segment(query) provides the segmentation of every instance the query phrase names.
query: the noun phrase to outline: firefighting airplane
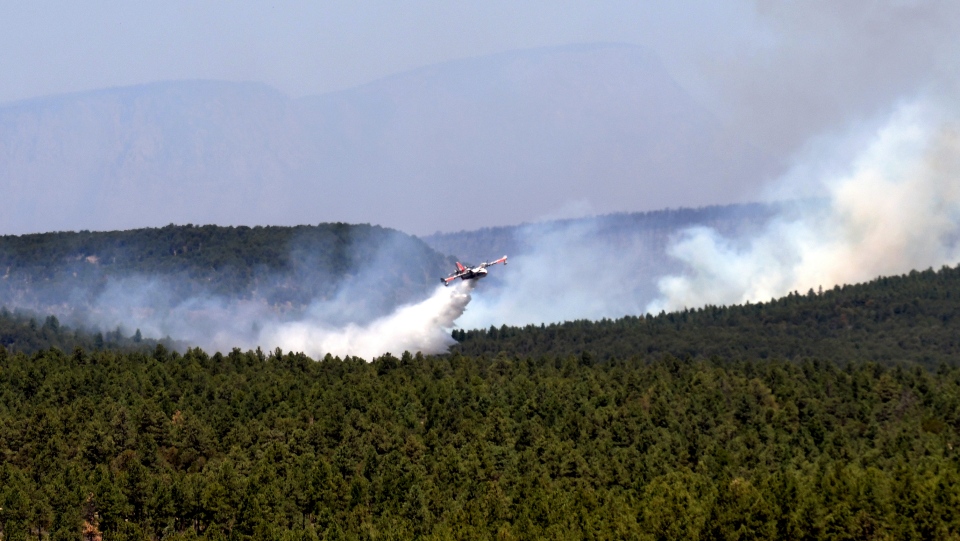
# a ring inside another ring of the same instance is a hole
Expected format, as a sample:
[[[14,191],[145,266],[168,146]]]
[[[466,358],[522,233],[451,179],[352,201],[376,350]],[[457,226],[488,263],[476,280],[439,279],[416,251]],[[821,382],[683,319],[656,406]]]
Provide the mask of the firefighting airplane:
[[[445,278],[441,278],[441,281],[445,286],[457,278],[464,280],[478,279],[484,277],[489,273],[485,268],[500,263],[507,264],[507,255],[492,262],[485,262],[475,267],[467,267],[459,262],[456,262],[457,270]]]

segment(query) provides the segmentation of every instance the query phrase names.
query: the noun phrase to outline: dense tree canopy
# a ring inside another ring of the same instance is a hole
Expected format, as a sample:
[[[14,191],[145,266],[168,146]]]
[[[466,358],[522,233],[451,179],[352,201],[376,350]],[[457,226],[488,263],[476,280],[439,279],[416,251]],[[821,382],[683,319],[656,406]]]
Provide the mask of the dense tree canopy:
[[[960,535],[960,369],[943,367],[938,373],[858,362],[842,368],[826,362],[687,361],[639,356],[596,363],[587,355],[527,357],[384,356],[369,364],[355,358],[314,361],[299,354],[248,352],[170,354],[160,345],[152,354],[49,350],[30,355],[0,350],[0,520],[5,539],[76,539],[81,530],[103,533],[104,539],[494,539],[586,539],[933,539]]]
[[[837,287],[824,291],[791,294],[768,302],[726,307],[710,306],[654,316],[628,316],[617,320],[579,321],[548,325],[453,331],[453,337],[460,342],[454,349],[460,353],[472,355],[495,355],[501,351],[514,355],[566,355],[587,352],[599,359],[622,358],[637,354],[658,355],[667,353],[678,357],[738,359],[800,359],[813,357],[834,362],[875,361],[887,364],[916,363],[935,369],[940,363],[956,364],[960,358],[960,268],[945,267],[940,270],[915,271],[903,276],[879,278],[869,283]]]

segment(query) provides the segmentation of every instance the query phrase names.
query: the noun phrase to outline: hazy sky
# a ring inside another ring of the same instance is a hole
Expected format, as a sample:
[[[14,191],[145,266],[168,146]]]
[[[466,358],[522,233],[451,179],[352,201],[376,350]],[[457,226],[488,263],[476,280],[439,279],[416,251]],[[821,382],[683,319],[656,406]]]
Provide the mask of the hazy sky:
[[[741,141],[758,150],[782,171],[807,178],[833,154],[899,106],[923,93],[935,93],[955,104],[960,48],[960,2],[953,0],[881,0],[869,2],[746,0],[715,2],[558,1],[412,2],[225,2],[170,0],[163,2],[59,2],[43,1],[0,3],[0,104],[41,96],[171,80],[202,79],[266,83],[293,98],[345,89],[420,66],[519,49],[601,42],[637,45],[653,51],[677,82]],[[649,210],[653,199],[661,206],[731,202],[675,199],[665,202],[648,197],[659,187],[636,184],[634,198],[616,210]],[[771,178],[745,178],[735,200],[761,198]],[[694,195],[706,182],[721,183],[703,174],[681,188]],[[40,175],[27,173],[0,181],[28,183]],[[548,180],[529,179],[535,195],[549,186]],[[9,155],[18,155],[17,140],[6,145]],[[28,162],[45,168],[48,159]],[[689,156],[670,156],[675,160],[696,159]],[[315,221],[314,215],[291,219]],[[793,197],[788,189],[780,197]]]
[[[537,2],[490,1],[482,2],[421,1],[405,2],[328,2],[324,1],[244,2],[170,1],[160,2],[6,2],[0,9],[0,62],[5,76],[0,81],[0,102],[50,94],[171,79],[221,79],[265,82],[295,97],[346,88],[396,72],[443,61],[516,49],[581,42],[614,41],[650,46],[679,71],[689,69],[683,62],[704,50],[735,45],[761,37],[749,5],[739,3]]]
[[[454,59],[532,47],[587,42],[621,42],[651,47],[685,88],[728,123],[743,129],[749,138],[775,152],[790,152],[812,135],[878,110],[930,83],[956,75],[960,22],[960,3],[947,0],[887,0],[863,3],[827,0],[795,1],[656,2],[490,1],[333,2],[319,1],[259,2],[223,2],[172,0],[161,2],[40,2],[5,2],[0,9],[0,103],[44,95],[172,79],[215,79],[264,82],[294,97],[342,89],[408,69]]]

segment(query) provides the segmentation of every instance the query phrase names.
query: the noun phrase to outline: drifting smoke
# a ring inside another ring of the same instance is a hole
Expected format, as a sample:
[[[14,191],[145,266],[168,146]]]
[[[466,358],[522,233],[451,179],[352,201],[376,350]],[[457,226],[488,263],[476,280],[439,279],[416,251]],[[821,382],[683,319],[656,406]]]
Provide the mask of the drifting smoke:
[[[864,281],[880,275],[892,275],[915,269],[955,264],[960,256],[960,132],[956,117],[932,100],[922,100],[900,106],[885,125],[876,131],[867,149],[854,158],[847,174],[823,180],[826,204],[800,205],[776,219],[757,234],[743,239],[727,239],[711,229],[702,227],[685,230],[667,252],[685,264],[688,271],[659,279],[660,297],[647,307],[650,312],[713,304],[725,304],[767,300],[790,292]]]
[[[361,258],[363,270],[340,285],[337,291],[292,314],[264,301],[195,296],[185,301],[170,301],[170,285],[137,277],[113,282],[102,292],[86,316],[85,324],[107,329],[120,322],[127,332],[138,326],[147,337],[171,336],[186,343],[214,349],[276,347],[320,357],[327,353],[371,358],[384,353],[405,351],[442,352],[453,342],[448,333],[454,325],[466,328],[608,318],[696,306],[766,300],[792,292],[857,282],[916,269],[957,263],[960,258],[960,122],[949,108],[929,99],[901,105],[869,138],[853,137],[833,149],[848,149],[850,141],[863,143],[841,168],[822,167],[822,156],[815,156],[785,178],[791,189],[817,176],[816,199],[794,204],[654,213],[648,216],[622,215],[534,224],[520,228],[509,249],[491,251],[482,258],[505,253],[511,256],[509,268],[499,268],[483,280],[475,293],[471,281],[433,291],[426,300],[391,309],[383,270],[396,268],[407,248],[398,245]]]
[[[171,336],[180,341],[210,349],[228,350],[234,347],[249,348],[264,347],[303,352],[315,358],[329,354],[342,357],[350,355],[369,360],[388,352],[417,351],[425,353],[441,353],[454,343],[449,332],[470,301],[471,282],[463,282],[450,287],[439,286],[426,300],[398,307],[387,315],[369,318],[369,322],[337,320],[331,314],[342,314],[348,306],[362,303],[362,293],[356,288],[343,288],[335,299],[315,301],[307,310],[293,318],[284,316],[262,302],[200,296],[170,305],[163,302],[170,289],[161,281],[133,278],[114,282],[97,300],[93,309],[83,314],[84,321],[102,328],[120,324],[125,331],[136,326],[147,336]]]
[[[195,297],[179,303],[165,304],[163,300],[170,288],[159,280],[132,278],[113,282],[96,301],[93,309],[82,314],[86,324],[109,328],[115,321],[128,333],[130,328],[137,327],[147,336],[171,336],[180,341],[209,349],[228,350],[233,347],[250,348],[261,347],[303,352],[317,359],[329,353],[336,356],[357,356],[368,360],[388,352],[404,352],[443,353],[453,342],[450,333],[456,319],[462,315],[471,298],[472,282],[462,282],[450,287],[439,286],[426,300],[398,307],[385,316],[370,317],[369,322],[337,320],[331,314],[342,314],[347,304],[360,304],[362,294],[354,288],[344,288],[336,299],[315,301],[308,309],[294,317],[285,316],[261,302],[213,297]]]
[[[643,276],[651,276],[654,271],[648,260],[643,242],[637,238],[614,239],[597,219],[588,219],[554,223],[533,224],[522,228],[517,234],[530,249],[511,257],[509,267],[485,279],[470,308],[458,323],[463,328],[480,328],[492,325],[521,325],[535,323],[622,316],[640,311],[655,290],[649,280],[643,280]]]
[[[484,279],[465,314],[457,323],[464,328],[484,328],[490,326],[539,324],[585,319],[615,318],[643,313],[650,302],[658,296],[657,277],[682,270],[681,263],[665,256],[672,235],[692,224],[711,224],[725,234],[740,236],[769,222],[775,206],[753,204],[735,206],[669,210],[643,214],[622,214],[530,224],[516,229],[488,232],[475,249],[493,253],[511,253],[510,266]],[[434,239],[438,249],[452,252],[460,241],[470,245],[470,239],[453,234],[448,238]],[[482,245],[497,246],[493,250]]]
[[[137,328],[146,338],[170,337],[182,347],[197,346],[210,350],[228,351],[233,348],[301,351],[317,359],[326,355],[363,357],[368,360],[385,353],[417,352],[440,353],[454,342],[449,333],[471,299],[472,282],[461,282],[450,287],[435,286],[434,280],[447,261],[419,240],[401,233],[356,226],[332,249],[327,237],[308,229],[290,238],[284,266],[272,270],[265,267],[222,270],[227,279],[213,284],[184,270],[180,275],[105,274],[92,258],[77,258],[76,269],[90,275],[78,277],[71,267],[47,283],[35,280],[25,289],[0,281],[1,306],[58,316],[67,325],[131,336]],[[251,273],[250,279],[229,281],[244,271]]]
[[[343,356],[351,355],[369,359],[387,352],[416,351],[427,353],[439,353],[445,351],[453,342],[449,332],[454,327],[454,321],[462,315],[471,298],[470,293],[474,281],[464,281],[452,287],[439,286],[429,298],[421,302],[401,307],[391,314],[365,325],[351,324],[341,328],[329,328],[321,321],[306,320],[269,325],[260,335],[260,342],[278,344],[286,349],[305,352],[315,356],[321,356],[327,353]]]
[[[762,212],[734,210],[726,217],[695,210],[689,223],[663,216],[653,225],[607,217],[532,225],[519,230],[516,243],[529,248],[511,255],[511,269],[485,283],[459,324],[465,328],[621,317],[625,315],[702,306],[764,301],[793,292],[864,281],[880,276],[960,262],[960,121],[943,102],[928,98],[902,104],[865,134],[861,129],[840,139],[821,138],[772,192],[795,201],[768,205]]]

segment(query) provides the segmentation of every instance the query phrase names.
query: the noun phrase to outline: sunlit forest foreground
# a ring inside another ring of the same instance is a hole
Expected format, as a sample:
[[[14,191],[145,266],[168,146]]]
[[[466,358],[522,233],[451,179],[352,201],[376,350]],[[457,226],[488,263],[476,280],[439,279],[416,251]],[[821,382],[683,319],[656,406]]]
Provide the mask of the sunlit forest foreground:
[[[751,306],[687,311],[655,317],[455,334],[459,350],[443,356],[385,355],[369,363],[359,358],[312,358],[282,351],[174,352],[162,343],[107,335],[103,346],[49,318],[43,323],[0,311],[0,343],[42,345],[34,350],[0,347],[0,529],[4,539],[539,539],[960,539],[960,367],[956,359],[960,269],[945,268]]]
[[[937,372],[860,364],[842,369],[828,362],[686,362],[675,358],[614,360],[599,365],[575,356],[536,359],[388,356],[369,364],[358,359],[313,361],[300,355],[262,356],[252,353],[167,355],[162,349],[154,355],[46,351],[32,355],[0,353],[0,523],[5,539],[77,539],[81,531],[108,539],[542,539],[752,539],[943,539],[960,534],[960,479],[957,429],[960,424],[960,368],[945,368]]]

